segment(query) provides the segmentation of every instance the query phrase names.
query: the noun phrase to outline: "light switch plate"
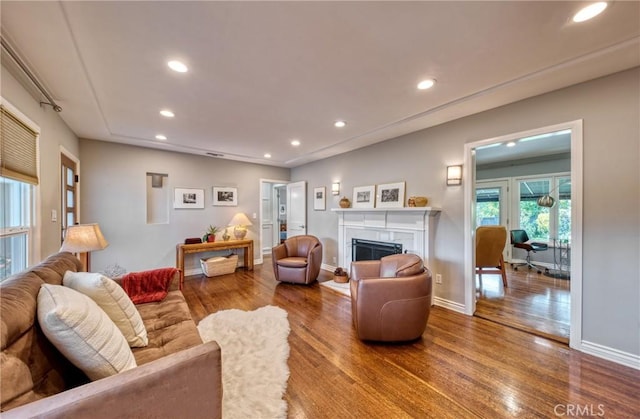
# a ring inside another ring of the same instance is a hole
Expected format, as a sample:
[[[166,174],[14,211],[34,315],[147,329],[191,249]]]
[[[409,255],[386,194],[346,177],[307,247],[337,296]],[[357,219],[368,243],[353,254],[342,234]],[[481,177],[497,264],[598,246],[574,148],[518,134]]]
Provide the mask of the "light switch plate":
[[[53,222],[57,222],[57,210],[53,209],[51,211],[51,221]]]

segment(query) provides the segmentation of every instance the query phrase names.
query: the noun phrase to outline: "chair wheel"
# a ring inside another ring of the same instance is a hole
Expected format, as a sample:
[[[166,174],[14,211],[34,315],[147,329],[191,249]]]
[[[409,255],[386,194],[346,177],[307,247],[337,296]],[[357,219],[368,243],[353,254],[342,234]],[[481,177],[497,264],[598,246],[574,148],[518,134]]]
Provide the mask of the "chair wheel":
[[[519,269],[516,267],[513,268],[515,272],[516,271]]]
[[[540,274],[543,272],[539,270],[538,269],[537,273]]]

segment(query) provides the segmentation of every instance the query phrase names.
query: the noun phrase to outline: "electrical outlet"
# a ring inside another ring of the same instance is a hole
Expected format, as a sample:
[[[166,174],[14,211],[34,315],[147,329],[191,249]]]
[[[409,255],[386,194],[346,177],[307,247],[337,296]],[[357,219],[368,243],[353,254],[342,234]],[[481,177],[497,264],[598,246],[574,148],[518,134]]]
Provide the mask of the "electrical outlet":
[[[442,275],[440,274],[436,274],[436,276],[435,280],[436,284],[442,284]]]

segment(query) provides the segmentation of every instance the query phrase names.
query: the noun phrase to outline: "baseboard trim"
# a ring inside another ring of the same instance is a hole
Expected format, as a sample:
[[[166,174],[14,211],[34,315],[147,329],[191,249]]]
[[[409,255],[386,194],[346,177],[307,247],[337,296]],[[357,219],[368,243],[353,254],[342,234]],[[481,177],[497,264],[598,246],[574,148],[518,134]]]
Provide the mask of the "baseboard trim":
[[[640,356],[632,354],[602,345],[582,340],[579,350],[582,352],[632,368],[640,371]]]
[[[321,269],[327,271],[334,273],[333,272],[335,271],[336,267],[332,266],[333,265],[323,264],[325,263],[321,264]]]
[[[433,305],[434,305],[448,309],[465,315],[465,305],[460,303],[438,297],[433,297]]]

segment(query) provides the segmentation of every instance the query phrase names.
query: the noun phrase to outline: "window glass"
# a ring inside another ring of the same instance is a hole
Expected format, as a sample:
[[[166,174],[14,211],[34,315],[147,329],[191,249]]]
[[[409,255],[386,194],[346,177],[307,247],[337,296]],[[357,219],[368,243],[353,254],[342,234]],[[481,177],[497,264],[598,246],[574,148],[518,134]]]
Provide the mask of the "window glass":
[[[569,241],[571,237],[571,182],[569,177],[557,178],[558,200],[557,206],[558,208],[558,239],[565,241]]]
[[[519,208],[520,215],[519,220],[521,229],[524,229],[531,240],[548,242],[550,237],[549,231],[550,225],[550,213],[549,208],[537,206],[537,199],[549,193],[550,189],[550,181],[541,179],[519,180],[519,189],[520,193]]]
[[[32,186],[27,183],[0,177],[0,195],[3,201],[0,205],[0,219],[1,223],[0,234],[0,280],[27,268],[28,260],[28,242],[31,231],[30,221]]]
[[[476,226],[491,225],[500,225],[500,187],[490,187],[488,188],[480,188],[476,189]]]

